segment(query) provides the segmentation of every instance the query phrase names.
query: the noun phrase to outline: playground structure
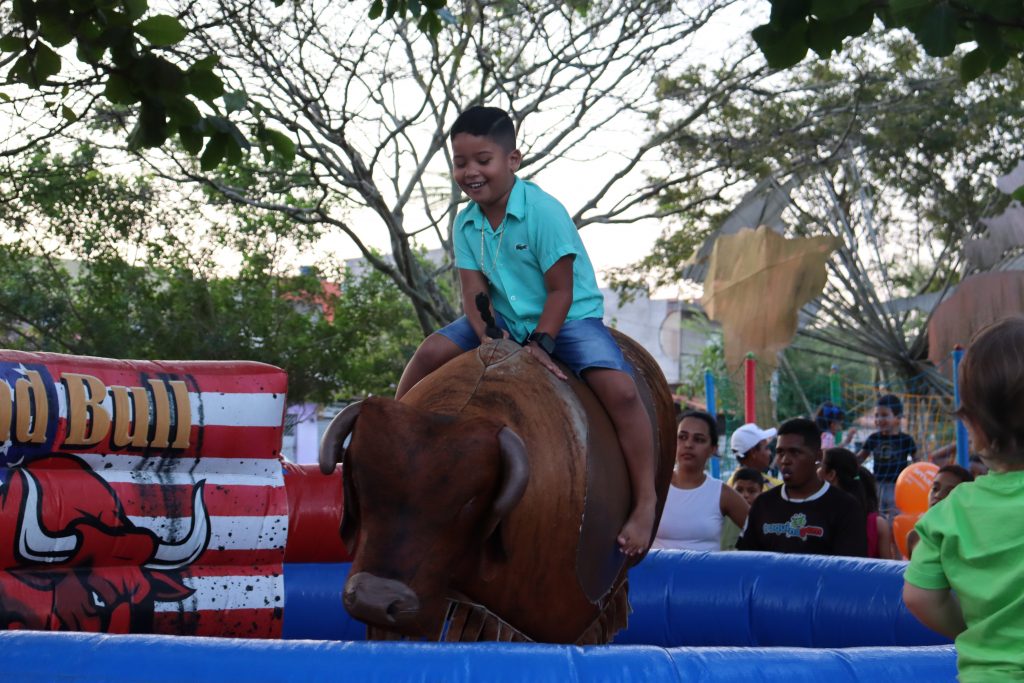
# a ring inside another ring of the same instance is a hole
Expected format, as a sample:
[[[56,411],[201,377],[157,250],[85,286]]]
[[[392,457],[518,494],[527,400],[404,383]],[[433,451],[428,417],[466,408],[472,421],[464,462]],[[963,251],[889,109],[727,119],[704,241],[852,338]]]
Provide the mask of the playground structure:
[[[954,649],[906,613],[900,598],[903,565],[895,562],[739,553],[654,552],[630,573],[631,623],[611,646],[585,648],[531,644],[362,643],[365,630],[340,608],[347,556],[338,538],[342,482],[278,460],[286,378],[280,370],[256,363],[148,363],[3,352],[0,369],[10,391],[0,393],[0,430],[7,429],[3,463],[5,563],[0,569],[0,614],[7,629],[0,636],[6,646],[5,681],[50,681],[398,680],[739,680],[938,681],[955,679]]]
[[[958,367],[965,351],[958,345],[950,355],[950,373],[953,379],[953,396],[920,391],[915,381],[867,384],[846,380],[834,364],[828,377],[807,396],[808,400],[815,399],[815,406],[826,400],[845,410],[849,429],[855,429],[861,434],[874,432],[873,411],[878,398],[886,394],[897,395],[904,407],[903,431],[911,435],[919,446],[919,455],[928,459],[937,449],[956,445],[948,460],[968,469],[969,451],[967,431],[961,421],[953,416],[959,404]],[[749,354],[743,365],[740,387],[733,377],[718,377],[708,369],[704,375],[705,403],[711,415],[719,415],[722,393],[728,393],[735,403],[733,410],[741,410],[741,414],[722,414],[719,418],[726,426],[721,431],[725,437],[741,424],[757,421],[756,404],[757,383],[756,360]],[[722,471],[730,470],[737,465],[727,449],[720,449],[720,457],[711,459],[712,476],[719,477]],[[945,458],[939,465],[948,464]]]

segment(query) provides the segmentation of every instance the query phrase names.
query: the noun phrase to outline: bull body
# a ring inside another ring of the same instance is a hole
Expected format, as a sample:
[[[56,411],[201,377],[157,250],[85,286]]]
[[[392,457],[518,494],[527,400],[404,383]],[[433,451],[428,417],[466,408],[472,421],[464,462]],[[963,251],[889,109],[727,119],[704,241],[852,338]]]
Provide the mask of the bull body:
[[[339,416],[325,437],[320,463],[326,470],[342,459],[345,494],[342,534],[354,557],[345,592],[346,609],[372,626],[414,637],[441,638],[476,639],[508,638],[563,643],[608,642],[626,622],[626,561],[615,539],[630,510],[630,482],[612,422],[587,386],[574,377],[561,382],[513,342],[498,340],[459,357],[420,382],[400,402],[373,398]],[[615,335],[633,369],[650,420],[656,460],[657,518],[661,514],[674,460],[674,408],[665,379],[653,358],[627,336]],[[486,609],[486,619],[472,612],[453,623],[452,603],[473,603]],[[340,444],[351,431],[351,442],[343,454]],[[492,623],[512,627],[500,635]]]

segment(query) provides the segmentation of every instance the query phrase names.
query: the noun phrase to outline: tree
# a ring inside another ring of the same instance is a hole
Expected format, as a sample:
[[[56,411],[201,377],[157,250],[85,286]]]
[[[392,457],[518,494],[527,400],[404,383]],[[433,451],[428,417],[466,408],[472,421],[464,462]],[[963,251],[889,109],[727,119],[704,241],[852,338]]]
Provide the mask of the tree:
[[[580,184],[590,184],[592,193],[573,216],[579,228],[597,222],[628,224],[643,217],[663,217],[679,209],[652,207],[646,202],[689,174],[633,185],[644,162],[655,158],[658,147],[685,129],[733,85],[729,80],[708,87],[690,102],[691,116],[653,137],[646,137],[646,121],[658,108],[653,79],[730,0],[675,7],[660,0],[603,0],[582,15],[558,2],[490,4],[467,0],[449,8],[452,18],[432,40],[410,23],[366,24],[351,7],[318,0],[276,7],[272,3],[225,0],[213,8],[198,3],[188,7],[188,23],[221,27],[201,37],[200,51],[219,45],[230,91],[244,92],[248,111],[285,130],[296,142],[294,166],[286,162],[246,172],[205,173],[186,157],[178,157],[175,177],[206,184],[233,201],[287,215],[295,221],[353,240],[371,265],[389,277],[412,302],[424,334],[455,317],[452,301],[438,283],[453,283],[451,258],[439,266],[427,266],[412,256],[427,236],[450,252],[451,226],[463,200],[448,176],[447,132],[459,108],[478,102],[509,107],[519,127],[525,158],[521,175],[529,180],[576,159],[608,161],[598,178],[579,172]],[[394,260],[389,262],[374,254],[363,237],[371,231],[387,232]],[[587,148],[604,131],[615,131],[614,156]]]
[[[847,38],[863,35],[870,30],[877,16],[886,29],[907,28],[929,56],[949,57],[960,44],[974,44],[975,48],[962,55],[959,66],[962,81],[969,82],[989,70],[997,73],[1012,59],[1020,61],[1024,52],[1024,4],[1010,0],[812,0],[769,0],[771,7],[770,21],[752,31],[754,38],[771,67],[786,68],[801,62],[810,48],[824,60],[841,50]]]
[[[980,218],[996,213],[1006,200],[994,187],[993,178],[1013,168],[1022,156],[1021,131],[1024,69],[1016,63],[964,89],[952,63],[924,59],[914,44],[900,38],[867,37],[830,62],[813,62],[780,74],[754,68],[762,77],[723,101],[706,119],[707,126],[697,134],[676,140],[673,162],[685,168],[698,164],[720,165],[724,183],[780,198],[780,224],[791,235],[829,234],[841,237],[844,245],[830,263],[831,277],[820,302],[806,309],[802,334],[848,352],[872,355],[887,372],[921,380],[923,390],[948,391],[948,381],[926,363],[928,310],[901,304],[920,294],[940,293],[967,272],[959,259],[962,240],[981,231]],[[684,273],[696,273],[681,265],[726,219],[742,194],[737,193],[688,214],[665,233],[652,257],[619,273],[619,286],[636,287],[653,274],[660,283],[674,282]],[[686,98],[689,89],[717,74],[696,67],[663,84],[667,112],[676,98]],[[681,187],[661,201],[680,202],[707,193],[707,188]]]
[[[203,197],[186,196],[151,179],[121,177],[99,170],[95,148],[85,147],[67,157],[42,150],[11,160],[1,183],[0,223],[10,238],[0,245],[6,266],[0,278],[0,331],[7,347],[123,358],[161,358],[262,361],[283,367],[289,374],[289,399],[323,401],[342,396],[390,392],[418,339],[408,303],[384,277],[374,272],[359,275],[328,265],[329,270],[292,275],[282,269],[282,261],[296,234],[279,216],[238,210],[228,215],[204,206]],[[220,263],[233,253],[240,261],[236,272],[228,274]]]
[[[218,60],[215,51],[197,58],[175,49],[189,31],[176,16],[150,13],[147,0],[85,0],[81,2],[44,2],[40,0],[14,0],[2,26],[0,67],[8,65],[7,83],[24,85],[24,89],[6,88],[1,98],[19,109],[44,96],[42,107],[54,114],[50,127],[36,125],[18,130],[22,143],[3,150],[10,155],[62,131],[98,106],[101,98],[120,115],[135,119],[127,138],[130,149],[157,147],[176,136],[184,148],[198,154],[205,139],[212,143],[224,136],[231,142],[223,147],[250,145],[241,132],[226,116],[234,104],[215,71]],[[262,142],[270,141],[265,131],[256,138]]]
[[[237,93],[226,91],[219,72],[219,51],[215,46],[200,57],[179,48],[185,36],[211,30],[212,24],[182,23],[188,13],[173,15],[150,12],[148,0],[13,0],[9,12],[0,18],[0,68],[10,66],[5,79],[44,96],[44,108],[55,114],[50,126],[40,130],[38,125],[18,131],[18,142],[2,153],[13,154],[64,130],[98,106],[101,95],[115,115],[135,119],[126,140],[130,149],[158,147],[176,136],[182,148],[197,156],[202,152],[204,165],[211,168],[224,159],[234,163],[252,143],[288,157],[294,148],[290,139],[257,119],[246,136],[228,116],[242,106]],[[368,11],[370,19],[413,16],[422,30],[433,36],[440,30],[444,0],[389,0],[385,14],[382,0],[374,0]],[[22,105],[33,97],[0,92],[0,100]],[[273,0],[279,7],[286,0]]]

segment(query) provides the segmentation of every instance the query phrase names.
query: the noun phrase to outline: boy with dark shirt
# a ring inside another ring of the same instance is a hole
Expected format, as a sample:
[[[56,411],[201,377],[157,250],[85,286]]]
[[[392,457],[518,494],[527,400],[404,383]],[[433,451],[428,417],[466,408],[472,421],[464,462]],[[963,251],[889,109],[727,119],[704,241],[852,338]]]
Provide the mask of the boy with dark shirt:
[[[818,479],[817,470],[821,460],[821,433],[813,421],[799,418],[786,421],[779,427],[776,448],[776,463],[782,475],[783,484],[760,494],[751,507],[746,524],[736,545],[738,550],[750,550],[822,555],[867,556],[866,517],[855,498]]]
[[[903,413],[903,405],[899,398],[893,395],[884,395],[878,399],[875,410],[875,419],[878,430],[870,435],[857,455],[859,463],[863,464],[869,457],[873,459],[873,471],[879,487],[879,513],[886,517],[892,517],[895,512],[895,500],[894,495],[896,479],[909,463],[914,461],[917,448],[913,437],[901,431],[900,426]]]

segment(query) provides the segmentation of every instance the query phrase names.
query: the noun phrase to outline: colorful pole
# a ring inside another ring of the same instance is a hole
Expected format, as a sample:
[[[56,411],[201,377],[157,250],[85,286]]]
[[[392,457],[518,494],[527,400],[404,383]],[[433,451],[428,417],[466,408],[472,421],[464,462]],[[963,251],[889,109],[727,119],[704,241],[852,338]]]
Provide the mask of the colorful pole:
[[[715,384],[714,376],[711,370],[705,370],[704,376],[705,384],[705,394],[707,411],[712,417],[717,420],[717,414]],[[711,473],[712,477],[717,479],[721,476],[720,458],[716,450],[716,454],[711,459]]]
[[[752,423],[756,422],[756,361],[753,353],[748,353],[744,361],[745,375],[745,423]]]
[[[956,445],[957,463],[962,467],[969,470],[969,437],[965,426],[962,421],[958,418],[956,422]],[[964,348],[960,345],[956,345],[952,353],[953,360],[954,398],[954,408],[959,409],[960,405],[959,366],[964,354]]]
[[[839,368],[837,364],[832,364],[830,370],[830,399],[833,404],[838,407],[842,406],[841,397],[841,379],[839,373]],[[840,443],[842,439],[842,430],[835,435],[836,442]]]

